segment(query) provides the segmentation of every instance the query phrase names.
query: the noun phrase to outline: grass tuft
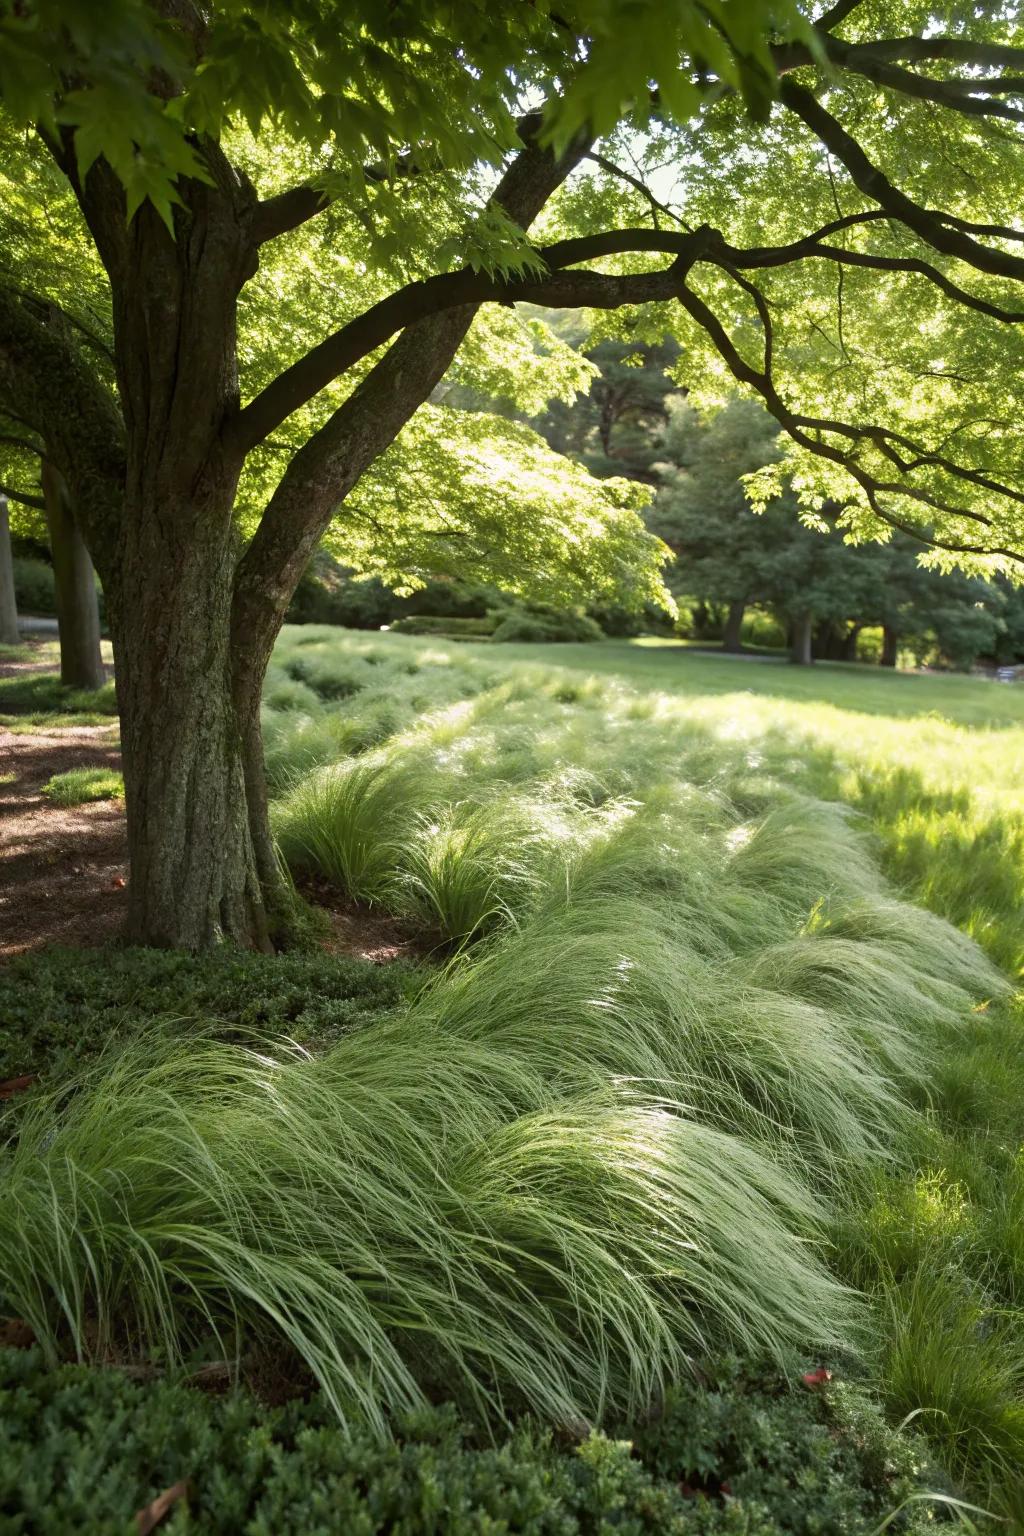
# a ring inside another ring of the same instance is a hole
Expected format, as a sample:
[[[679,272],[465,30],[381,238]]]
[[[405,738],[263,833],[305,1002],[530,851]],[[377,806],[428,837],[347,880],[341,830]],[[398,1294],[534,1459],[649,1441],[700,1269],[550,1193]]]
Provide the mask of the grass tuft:
[[[80,804],[112,799],[124,799],[124,779],[119,771],[99,768],[80,768],[53,775],[41,791],[55,804],[68,807]]]

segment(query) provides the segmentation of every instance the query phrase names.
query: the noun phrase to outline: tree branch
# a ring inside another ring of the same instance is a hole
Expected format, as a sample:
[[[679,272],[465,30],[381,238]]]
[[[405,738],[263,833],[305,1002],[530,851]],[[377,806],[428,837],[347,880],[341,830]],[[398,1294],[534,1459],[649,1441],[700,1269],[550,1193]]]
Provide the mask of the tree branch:
[[[4,495],[9,499],[31,508],[46,511],[46,503],[42,496],[36,496],[26,492],[18,490],[3,482],[0,486],[0,494]]]
[[[837,0],[830,8],[814,21],[815,28],[822,32],[829,32],[844,21],[863,0]]]
[[[892,184],[879,168],[871,162],[861,147],[833,116],[821,105],[813,94],[789,77],[780,83],[780,96],[785,105],[804,121],[819,140],[845,167],[855,185],[894,218],[911,229],[936,250],[965,262],[980,271],[999,276],[1024,280],[1024,258],[981,245],[964,232],[953,228],[919,205]]]
[[[253,222],[253,239],[257,246],[261,245],[301,226],[329,206],[329,199],[324,192],[309,185],[299,185],[258,203]]]
[[[12,434],[0,433],[0,443],[29,452],[40,458],[43,456],[43,450],[41,446],[28,439],[22,438]]]
[[[848,46],[832,41],[826,49],[831,60],[881,85],[920,99],[935,102],[947,108],[969,115],[996,117],[1024,123],[1024,111],[1001,101],[987,99],[993,88],[990,84],[985,98],[970,94],[978,88],[973,80],[940,80],[920,75],[878,58],[867,48]],[[1001,90],[1012,91],[1012,85],[1003,84]]]
[[[340,503],[365,470],[391,442],[446,372],[473,319],[475,303],[463,303],[408,325],[355,391],[291,459],[236,570],[232,626],[238,660],[234,685],[240,698],[248,698],[260,677],[289,598],[305,564]],[[589,144],[578,140],[558,159],[531,140],[513,159],[490,200],[526,231],[552,194],[579,161]]]
[[[681,280],[676,294],[682,305],[705,331],[735,378],[750,387],[760,396],[771,414],[792,439],[813,453],[839,465],[860,485],[870,506],[881,519],[936,546],[963,553],[998,554],[1024,565],[1024,552],[995,545],[973,545],[951,542],[910,527],[883,507],[878,498],[880,494],[896,494],[986,527],[993,526],[990,518],[969,508],[951,505],[912,484],[877,481],[852,455],[811,434],[807,429],[844,435],[856,440],[867,438],[875,440],[884,429],[859,427],[848,423],[805,417],[791,411],[779,394],[768,371],[755,368],[742,357],[719,318],[696,292]],[[1015,499],[1024,499],[1007,488],[993,484],[993,488]]]

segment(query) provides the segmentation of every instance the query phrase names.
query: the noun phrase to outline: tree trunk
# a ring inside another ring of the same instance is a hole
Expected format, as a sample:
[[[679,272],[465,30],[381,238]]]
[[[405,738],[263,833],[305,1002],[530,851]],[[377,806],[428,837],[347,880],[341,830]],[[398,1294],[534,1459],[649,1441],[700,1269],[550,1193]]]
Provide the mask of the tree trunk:
[[[9,528],[9,510],[7,497],[0,495],[0,644],[17,645],[20,641],[17,619],[17,612],[13,571],[13,561]]]
[[[737,600],[730,604],[723,632],[723,651],[734,654],[742,653],[743,649],[742,640],[742,624],[745,612],[746,604],[744,600]]]
[[[841,659],[847,662],[855,662],[857,658],[857,644],[860,631],[863,626],[854,623],[843,638]]]
[[[880,662],[881,666],[896,668],[898,655],[898,633],[891,627],[886,624],[883,628],[883,644]]]
[[[174,538],[174,529],[149,518],[127,519],[128,542],[145,546],[126,549],[114,590],[108,594],[115,647],[131,875],[127,937],[134,943],[201,950],[225,941],[262,949],[270,948],[269,926],[250,822],[244,755],[246,744],[233,693],[230,623],[236,548],[229,518],[196,517],[191,538]],[[265,804],[257,808],[258,832],[270,844]]]
[[[835,625],[833,621],[827,619],[821,621],[817,626],[816,631],[812,631],[812,654],[822,659],[832,660],[839,659],[839,641]]]
[[[810,665],[813,661],[812,644],[813,616],[808,613],[796,617],[793,621],[790,662],[799,665]]]
[[[41,475],[54,571],[60,646],[61,682],[68,686],[89,691],[101,688],[106,680],[101,651],[98,599],[92,562],[74,518],[65,484],[53,465],[43,460]]]

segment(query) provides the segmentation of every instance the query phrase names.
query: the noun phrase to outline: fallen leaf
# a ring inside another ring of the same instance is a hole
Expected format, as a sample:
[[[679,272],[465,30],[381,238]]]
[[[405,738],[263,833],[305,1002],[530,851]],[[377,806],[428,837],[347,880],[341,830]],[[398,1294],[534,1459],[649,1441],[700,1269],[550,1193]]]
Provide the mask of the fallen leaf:
[[[805,1373],[802,1378],[804,1383],[809,1387],[815,1387],[823,1385],[832,1380],[832,1371],[826,1368],[820,1368],[812,1372]]]
[[[178,1481],[136,1514],[136,1526],[141,1536],[147,1536],[166,1516],[178,1500],[187,1497],[188,1485],[186,1481]]]
[[[36,1074],[27,1074],[0,1082],[0,1100],[9,1099],[29,1088],[37,1079]]]

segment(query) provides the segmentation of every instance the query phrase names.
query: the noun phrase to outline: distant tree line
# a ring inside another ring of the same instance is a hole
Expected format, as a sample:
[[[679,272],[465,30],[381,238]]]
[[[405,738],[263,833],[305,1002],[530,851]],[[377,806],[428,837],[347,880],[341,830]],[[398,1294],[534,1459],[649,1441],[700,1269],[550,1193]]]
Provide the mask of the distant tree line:
[[[774,615],[797,663],[821,659],[853,660],[865,654],[864,631],[874,631],[874,660],[893,667],[901,650],[947,667],[968,668],[980,657],[1001,663],[1024,658],[1024,594],[1004,578],[989,581],[921,566],[925,543],[896,532],[887,544],[849,545],[837,523],[839,508],[822,508],[823,532],[800,523],[793,493],[783,494],[758,515],[751,508],[741,477],[777,459],[778,426],[757,402],[735,398],[714,415],[702,419],[674,384],[670,372],[679,347],[611,341],[600,342],[588,355],[599,370],[588,393],[569,405],[556,401],[533,423],[555,449],[578,459],[596,476],[629,476],[656,487],[646,520],[677,556],[668,578],[695,638],[720,638],[727,651],[742,650],[745,617],[755,608]]]
[[[570,403],[555,399],[531,423],[555,450],[577,461],[598,478],[623,477],[643,482],[654,490],[645,521],[677,557],[667,576],[680,608],[679,628],[695,639],[720,642],[726,651],[740,652],[751,643],[786,645],[794,662],[866,660],[893,667],[902,653],[919,662],[966,670],[982,658],[997,665],[1024,659],[1024,592],[1001,576],[991,581],[921,565],[925,542],[896,532],[887,543],[847,544],[834,505],[821,508],[819,529],[808,527],[799,519],[795,494],[788,491],[754,513],[742,477],[779,459],[778,426],[758,402],[735,397],[714,414],[701,417],[671,376],[679,345],[606,340],[587,350],[596,371],[589,390]],[[421,615],[447,621],[452,634],[484,624],[504,638],[504,620],[513,615],[528,639],[584,639],[576,614],[565,613],[561,626],[550,609],[518,602],[491,586],[433,579],[411,594],[398,596],[377,578],[358,580],[321,551],[301,579],[288,614],[290,621],[339,623],[352,627],[408,626]],[[672,631],[672,622],[660,609],[638,614],[605,605],[587,611],[608,635],[630,635],[645,630]],[[514,406],[458,384],[446,392],[447,404],[527,419]],[[562,315],[556,324],[565,339],[578,344],[585,336],[575,315]]]

